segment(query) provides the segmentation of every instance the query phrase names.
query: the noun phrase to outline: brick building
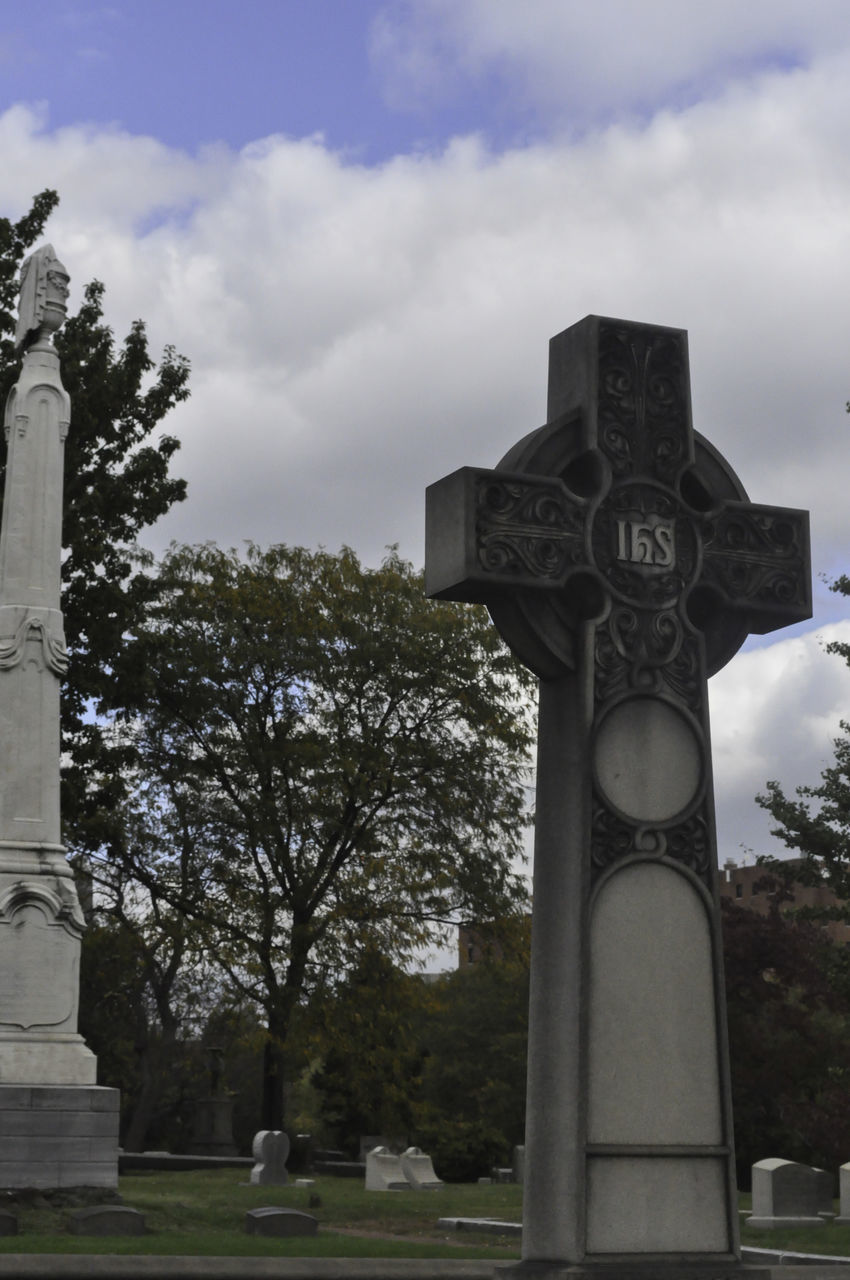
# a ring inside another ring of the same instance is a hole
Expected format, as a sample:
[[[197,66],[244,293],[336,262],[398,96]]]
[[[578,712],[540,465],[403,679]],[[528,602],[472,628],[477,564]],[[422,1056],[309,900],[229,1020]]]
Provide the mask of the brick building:
[[[721,898],[727,898],[741,906],[766,916],[770,909],[773,892],[764,882],[770,878],[769,869],[758,866],[738,866],[731,860],[727,860],[719,872],[719,891]],[[809,886],[794,882],[792,886],[793,900],[783,905],[782,910],[792,911],[803,906],[824,907],[843,905],[827,885]],[[842,945],[850,944],[850,925],[837,921],[828,921],[823,926],[833,941]]]

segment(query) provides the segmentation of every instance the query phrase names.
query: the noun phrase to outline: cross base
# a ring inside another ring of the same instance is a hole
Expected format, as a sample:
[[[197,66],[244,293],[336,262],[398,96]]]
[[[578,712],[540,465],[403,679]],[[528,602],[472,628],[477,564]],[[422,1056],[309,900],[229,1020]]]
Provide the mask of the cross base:
[[[499,1276],[512,1280],[770,1280],[772,1268],[756,1265],[749,1265],[728,1257],[717,1261],[693,1262],[672,1260],[666,1255],[663,1260],[655,1261],[571,1264],[554,1260],[531,1260],[499,1268]]]

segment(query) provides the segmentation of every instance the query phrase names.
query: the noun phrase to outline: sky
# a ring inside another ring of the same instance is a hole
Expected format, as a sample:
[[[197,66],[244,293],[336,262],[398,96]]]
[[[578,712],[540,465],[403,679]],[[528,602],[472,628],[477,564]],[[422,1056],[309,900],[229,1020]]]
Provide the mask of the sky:
[[[816,611],[811,622],[753,641],[710,683],[720,861],[782,851],[754,797],[773,778],[787,789],[818,781],[843,717],[850,719],[850,671],[825,643],[850,638],[850,605],[827,587],[848,565],[850,447],[850,11],[845,0],[594,0],[144,0],[53,0],[49,10],[6,2],[0,10],[0,215],[16,219],[46,186],[62,197],[46,234],[71,274],[71,310],[92,277],[106,283],[105,312],[119,339],[142,317],[155,354],[171,343],[192,362],[192,396],[165,424],[183,443],[174,468],[189,481],[189,497],[142,540],[156,552],[177,541],[351,546],[372,565],[392,543],[417,565],[423,563],[424,488],[460,465],[493,466],[515,441],[545,420],[548,339],[591,312],[683,328],[689,331],[694,426],[724,453],[754,501],[810,509]]]

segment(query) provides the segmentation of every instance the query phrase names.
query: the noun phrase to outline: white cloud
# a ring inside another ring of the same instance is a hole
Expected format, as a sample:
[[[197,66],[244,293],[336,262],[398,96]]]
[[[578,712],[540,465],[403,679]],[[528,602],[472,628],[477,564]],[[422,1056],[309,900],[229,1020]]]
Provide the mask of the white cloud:
[[[396,108],[416,111],[493,79],[510,98],[515,111],[525,107],[538,111],[538,126],[580,129],[624,112],[646,115],[674,99],[684,105],[721,90],[730,79],[754,74],[768,66],[807,65],[811,59],[847,41],[847,15],[844,0],[812,0],[804,6],[796,0],[716,0],[711,6],[677,0],[653,0],[639,5],[630,0],[523,0],[396,0],[377,15],[372,32],[372,58],[383,78],[386,100]]]
[[[844,480],[848,459],[844,402],[850,390],[845,341],[850,305],[850,56],[836,54],[810,71],[770,75],[682,113],[662,112],[646,128],[618,125],[576,144],[554,142],[493,155],[472,139],[454,141],[442,154],[400,157],[374,170],[350,163],[314,139],[269,138],[236,154],[220,148],[193,158],[148,139],[88,128],[50,131],[44,118],[18,107],[0,116],[0,190],[4,207],[15,213],[44,185],[57,185],[63,202],[49,230],[78,287],[94,274],[106,281],[109,313],[120,333],[137,314],[146,317],[155,349],[171,340],[194,361],[193,398],[172,417],[192,495],[163,529],[180,537],[351,543],[372,559],[392,540],[417,561],[422,556],[422,494],[427,483],[461,464],[493,465],[515,439],[544,420],[547,338],[590,310],[685,326],[690,329],[695,423],[727,456],[756,500],[812,507],[816,569],[834,572],[846,531]]]
[[[835,6],[815,6],[807,68],[753,74],[683,111],[660,110],[646,125],[620,122],[572,143],[562,137],[494,155],[476,139],[456,139],[440,153],[403,156],[372,169],[351,163],[316,139],[268,138],[237,154],[220,147],[192,156],[111,129],[49,129],[48,115],[18,106],[0,115],[0,208],[17,217],[44,186],[57,186],[63,201],[47,232],[72,273],[72,304],[86,278],[106,281],[108,316],[120,335],[138,314],[147,320],[154,350],[171,341],[193,360],[193,396],[167,424],[185,444],[176,465],[190,480],[190,497],[149,541],[200,540],[351,544],[372,562],[391,541],[420,563],[425,485],[463,464],[493,465],[518,437],[544,421],[547,338],[591,311],[689,328],[695,424],[729,459],[755,500],[811,508],[815,572],[847,569],[850,361],[850,56],[845,38],[821,56]],[[812,634],[742,654],[713,683],[712,704],[721,851],[734,857],[740,844],[764,849],[769,822],[751,799],[774,776],[788,788],[819,777],[844,707],[847,673],[837,658],[823,658]],[[845,601],[820,595],[818,619],[846,614]],[[779,34],[793,27],[791,5],[777,5]]]
[[[754,795],[764,793],[767,781],[776,780],[790,796],[798,785],[818,785],[822,770],[833,763],[833,742],[840,734],[840,720],[850,718],[850,672],[841,657],[825,652],[830,641],[850,642],[850,620],[822,627],[815,631],[740,654],[712,680],[709,687],[719,852],[722,860],[731,857],[740,862],[744,849],[786,857],[788,850],[769,834],[774,823],[768,814],[754,803]]]

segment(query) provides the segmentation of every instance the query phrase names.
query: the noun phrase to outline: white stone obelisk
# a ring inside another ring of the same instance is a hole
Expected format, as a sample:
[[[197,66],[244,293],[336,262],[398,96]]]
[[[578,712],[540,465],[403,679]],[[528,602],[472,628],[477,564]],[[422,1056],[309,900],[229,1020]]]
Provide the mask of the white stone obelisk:
[[[60,831],[60,679],[68,664],[59,599],[64,445],[70,422],[70,400],[61,382],[59,358],[51,338],[65,318],[68,275],[49,244],[30,256],[23,265],[16,346],[24,354],[21,373],[8,398],[4,423],[8,449],[0,548],[0,1135],[0,1186],[116,1185],[117,1091],[96,1088],[96,1059],[77,1032],[80,944],[85,925]]]

